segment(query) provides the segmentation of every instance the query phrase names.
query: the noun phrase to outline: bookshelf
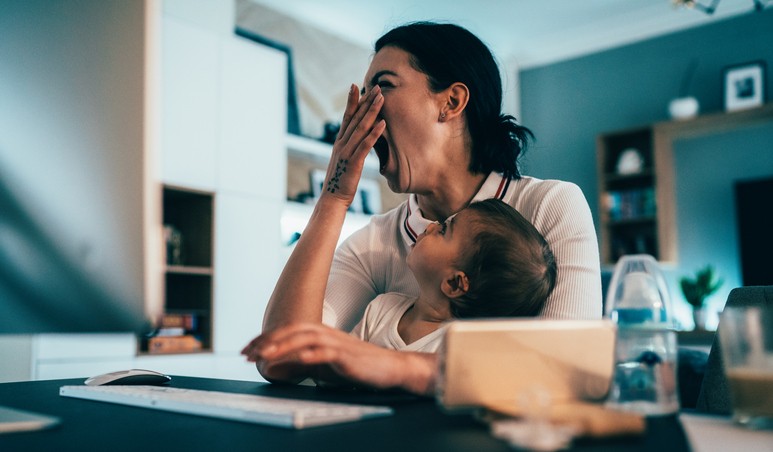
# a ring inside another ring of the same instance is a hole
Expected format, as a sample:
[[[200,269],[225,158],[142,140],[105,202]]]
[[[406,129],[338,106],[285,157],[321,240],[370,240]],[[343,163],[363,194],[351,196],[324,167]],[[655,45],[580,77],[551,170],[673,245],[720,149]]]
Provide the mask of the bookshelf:
[[[165,260],[165,283],[164,312],[158,329],[153,336],[144,339],[141,343],[141,352],[151,354],[184,353],[189,352],[212,351],[213,280],[213,223],[214,193],[167,185],[163,189],[163,222],[166,247]]]
[[[597,138],[597,166],[600,215],[600,248],[602,265],[614,265],[621,255],[642,252],[653,255],[659,261],[674,264],[678,262],[677,216],[675,198],[675,178],[673,160],[673,143],[677,140],[727,132],[773,121],[773,102],[759,107],[730,112],[720,112],[703,115],[687,120],[667,121],[641,127],[601,134]],[[622,156],[633,148],[641,156],[638,170],[621,172],[619,168]]]
[[[656,185],[655,156],[653,148],[653,132],[651,126],[600,135],[597,140],[600,203],[601,209],[601,244],[602,262],[613,263],[622,255],[643,253],[653,255],[656,259],[660,256],[657,230],[658,224],[656,197]]]

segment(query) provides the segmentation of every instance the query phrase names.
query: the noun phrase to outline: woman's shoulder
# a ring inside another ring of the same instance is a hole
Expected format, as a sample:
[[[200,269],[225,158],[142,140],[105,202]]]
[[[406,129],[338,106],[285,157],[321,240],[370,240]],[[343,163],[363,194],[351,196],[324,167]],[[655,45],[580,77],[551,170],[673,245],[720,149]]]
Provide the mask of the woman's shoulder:
[[[520,179],[513,181],[513,189],[507,194],[509,195],[506,199],[510,204],[522,213],[543,208],[548,205],[587,205],[587,201],[580,187],[574,183],[560,180],[545,180],[527,176],[520,177]]]
[[[534,196],[543,195],[549,193],[582,193],[578,185],[572,182],[560,180],[548,179],[541,179],[529,176],[523,176],[518,179],[513,181],[514,188],[513,193],[519,196]]]

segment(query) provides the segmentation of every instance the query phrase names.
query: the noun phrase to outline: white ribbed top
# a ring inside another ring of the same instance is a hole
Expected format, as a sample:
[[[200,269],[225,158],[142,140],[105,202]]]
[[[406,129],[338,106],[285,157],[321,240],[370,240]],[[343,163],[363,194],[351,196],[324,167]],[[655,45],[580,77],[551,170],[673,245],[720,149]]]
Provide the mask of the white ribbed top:
[[[501,175],[492,173],[474,199],[483,199],[494,196],[506,185],[506,190],[498,196],[516,209],[540,231],[549,244],[557,261],[558,271],[557,284],[540,315],[547,318],[597,319],[602,315],[602,297],[598,245],[590,210],[582,191],[573,183],[524,177],[503,185]],[[418,285],[405,262],[412,242],[404,227],[411,202],[407,201],[387,213],[374,216],[366,227],[356,232],[340,246],[336,253],[327,287],[323,318],[324,323],[349,332],[360,319],[368,303],[378,295],[389,292],[397,292],[416,297],[419,293]],[[416,229],[429,223],[416,208],[411,212],[410,225]]]

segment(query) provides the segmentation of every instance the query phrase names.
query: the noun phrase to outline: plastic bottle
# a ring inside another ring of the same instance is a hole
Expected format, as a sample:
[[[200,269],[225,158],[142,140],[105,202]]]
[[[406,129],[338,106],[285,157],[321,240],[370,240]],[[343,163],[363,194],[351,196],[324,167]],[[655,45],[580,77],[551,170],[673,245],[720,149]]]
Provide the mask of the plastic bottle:
[[[627,255],[618,260],[607,294],[606,313],[618,326],[615,353],[615,370],[607,405],[612,408],[648,415],[665,415],[675,413],[679,410],[677,379],[677,343],[669,292],[662,273],[655,259],[648,255]]]

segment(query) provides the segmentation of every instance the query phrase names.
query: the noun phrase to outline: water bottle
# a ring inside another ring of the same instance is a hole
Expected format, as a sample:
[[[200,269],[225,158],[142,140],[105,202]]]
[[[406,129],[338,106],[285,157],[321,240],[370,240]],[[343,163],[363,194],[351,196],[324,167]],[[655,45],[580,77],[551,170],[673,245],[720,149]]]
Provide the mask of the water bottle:
[[[615,350],[615,369],[607,404],[610,408],[639,413],[645,415],[664,415],[676,413],[679,408],[677,381],[677,342],[669,293],[663,274],[654,258],[649,255],[626,255],[618,261],[606,296],[606,314],[618,326]]]

